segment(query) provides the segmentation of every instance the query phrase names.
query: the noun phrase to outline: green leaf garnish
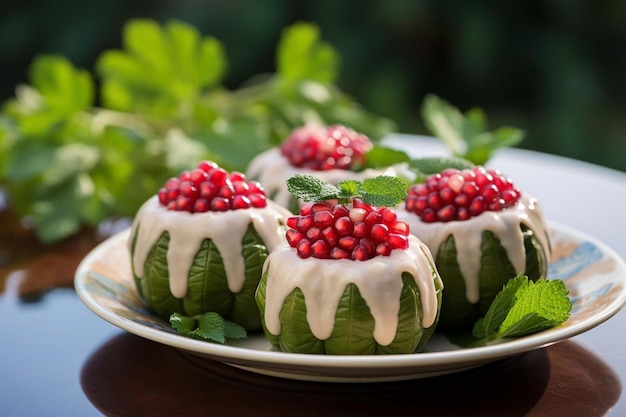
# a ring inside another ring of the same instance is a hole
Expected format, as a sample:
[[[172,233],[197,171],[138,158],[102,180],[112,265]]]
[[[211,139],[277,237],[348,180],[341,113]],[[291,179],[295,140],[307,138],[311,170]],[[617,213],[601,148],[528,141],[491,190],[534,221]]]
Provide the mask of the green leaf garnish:
[[[415,183],[423,182],[430,175],[438,173],[448,168],[455,168],[460,170],[474,167],[475,165],[471,162],[465,159],[456,157],[425,157],[423,158],[413,159],[408,162],[409,168],[416,174]]]
[[[389,176],[380,176],[366,179],[362,182],[355,180],[348,180],[340,182],[335,186],[314,176],[308,175],[297,174],[287,180],[287,188],[294,197],[307,201],[320,201],[336,199],[342,202],[347,202],[355,198],[360,198],[366,203],[375,206],[394,206],[400,202],[406,197],[407,191],[407,185],[401,178]]]
[[[334,84],[339,76],[339,55],[331,45],[323,41],[320,29],[313,24],[298,23],[284,29],[276,49],[276,72],[267,74],[249,74],[250,79],[237,88],[229,89],[224,84],[229,66],[222,42],[179,20],[162,24],[146,19],[135,19],[125,23],[120,48],[105,51],[97,58],[95,74],[78,68],[65,58],[51,55],[38,55],[30,66],[28,85],[17,86],[15,97],[5,102],[0,111],[0,185],[18,216],[30,216],[39,240],[51,243],[62,239],[87,226],[94,227],[107,218],[132,217],[141,205],[156,192],[168,178],[204,159],[213,160],[226,169],[244,172],[251,158],[284,140],[292,130],[312,121],[327,125],[342,124],[362,132],[375,142],[393,131],[395,126],[391,120],[371,114]],[[100,97],[101,106],[95,106],[95,97]]]
[[[170,325],[181,335],[195,339],[205,340],[224,344],[227,339],[242,339],[247,337],[246,330],[238,324],[223,318],[218,314],[213,312],[208,312],[199,316],[189,317],[183,315],[179,313],[173,313],[170,317]]]
[[[366,153],[366,163],[360,167],[356,167],[356,170],[360,170],[370,168],[374,169],[379,168],[385,168],[394,165],[410,161],[410,157],[404,151],[378,145],[376,145]]]
[[[534,282],[521,275],[508,282],[494,300],[485,316],[476,323],[473,330],[473,336],[484,342],[491,342],[501,339],[519,337],[534,333],[563,324],[569,318],[572,305],[568,297],[568,292],[562,280],[554,280],[540,279]]]
[[[430,94],[425,97],[422,107],[422,116],[427,129],[435,136],[440,139],[454,156],[466,159],[478,165],[485,164],[496,150],[518,144],[523,138],[525,134],[522,130],[513,127],[505,126],[492,131],[487,131],[487,120],[484,111],[479,108],[473,108],[464,114],[457,108],[437,96]]]

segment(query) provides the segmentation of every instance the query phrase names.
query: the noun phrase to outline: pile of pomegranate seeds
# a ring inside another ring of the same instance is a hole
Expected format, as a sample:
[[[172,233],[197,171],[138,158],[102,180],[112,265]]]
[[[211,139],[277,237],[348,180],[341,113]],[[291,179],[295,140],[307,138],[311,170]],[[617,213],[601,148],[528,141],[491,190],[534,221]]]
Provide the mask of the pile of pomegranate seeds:
[[[321,127],[305,126],[294,130],[290,136],[281,146],[281,152],[293,166],[315,170],[321,170],[340,169],[349,170],[357,165],[365,163],[365,155],[373,146],[369,139],[364,135],[340,125],[336,125],[325,128]]]
[[[438,174],[428,177],[424,183],[413,185],[409,190],[405,202],[405,207],[407,211],[415,213],[425,222],[444,222],[456,220],[465,220],[477,216],[486,211],[500,211],[515,205],[520,197],[520,192],[509,179],[496,170],[489,170],[483,167],[477,167],[460,171],[456,169],[447,169]]]
[[[338,204],[334,205],[327,202],[309,203],[302,207],[299,215],[288,218],[287,222],[288,230],[286,235],[289,245],[297,250],[298,254],[301,258],[312,257],[326,259],[348,259],[364,261],[377,256],[389,256],[393,249],[406,249],[408,245],[409,224],[397,219],[394,211],[386,207],[378,208],[369,205],[355,198],[351,206]]]
[[[193,212],[222,211],[241,209],[266,207],[267,203],[265,192],[261,184],[255,181],[246,182],[244,174],[237,172],[229,173],[213,162],[203,161],[194,170],[182,172],[178,177],[170,178],[158,192],[159,203],[169,210]]]

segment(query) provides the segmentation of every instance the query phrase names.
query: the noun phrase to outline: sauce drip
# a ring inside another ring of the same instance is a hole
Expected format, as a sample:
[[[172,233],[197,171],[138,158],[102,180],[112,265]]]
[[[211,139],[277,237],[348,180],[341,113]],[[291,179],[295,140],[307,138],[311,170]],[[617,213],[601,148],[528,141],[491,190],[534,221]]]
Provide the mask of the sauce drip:
[[[266,301],[265,320],[268,331],[275,335],[280,334],[281,330],[279,315],[286,297],[298,287],[303,293],[307,310],[307,321],[313,334],[320,340],[324,340],[331,336],[334,326],[337,309],[341,298],[348,284],[352,283],[356,285],[361,295],[366,302],[375,321],[374,338],[381,345],[389,345],[395,337],[398,324],[398,317],[402,287],[402,273],[407,272],[412,275],[419,289],[422,308],[422,324],[426,329],[434,324],[438,313],[438,303],[435,284],[435,279],[443,286],[439,276],[433,277],[431,263],[434,265],[430,251],[416,236],[409,236],[409,248],[405,250],[393,250],[389,256],[378,256],[367,261],[333,260],[311,258],[303,259],[298,256],[296,251],[286,245],[276,248],[267,258],[263,268],[267,271]]]
[[[284,232],[279,226],[282,219],[290,214],[284,209],[269,201],[267,207],[244,209],[221,212],[192,213],[181,211],[171,211],[160,205],[155,195],[142,206],[135,217],[128,246],[138,230],[132,261],[133,272],[140,278],[144,276],[144,264],[151,249],[165,231],[169,232],[170,238],[167,254],[170,290],[175,297],[182,298],[187,294],[188,274],[194,259],[204,239],[211,239],[218,249],[223,260],[229,288],[234,294],[242,290],[245,279],[245,266],[242,254],[242,240],[251,222],[269,250],[283,242]]]
[[[527,195],[523,195],[515,206],[498,212],[486,211],[478,216],[462,221],[424,223],[414,214],[402,209],[397,210],[398,218],[407,222],[410,226],[411,233],[415,234],[429,247],[435,258],[441,245],[450,235],[454,236],[457,252],[457,260],[466,285],[466,298],[471,303],[477,303],[479,299],[479,279],[482,232],[487,230],[492,232],[500,241],[516,271],[521,273],[525,270],[526,258],[523,233],[520,227],[521,223],[533,231],[543,249],[547,263],[550,256],[547,230],[542,213],[536,199]]]

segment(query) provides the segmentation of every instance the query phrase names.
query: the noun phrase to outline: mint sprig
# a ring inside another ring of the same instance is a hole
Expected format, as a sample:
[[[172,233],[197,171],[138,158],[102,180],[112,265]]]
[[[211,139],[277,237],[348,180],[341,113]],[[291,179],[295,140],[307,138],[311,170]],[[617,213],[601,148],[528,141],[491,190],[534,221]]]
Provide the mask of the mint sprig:
[[[478,339],[480,344],[504,339],[524,336],[557,326],[565,322],[569,318],[572,305],[568,297],[568,291],[562,280],[556,280],[540,279],[534,282],[529,280],[526,276],[521,275],[508,282],[498,294],[492,303],[485,316],[477,321],[473,329],[473,336]]]
[[[236,323],[222,318],[218,313],[212,312],[208,312],[201,315],[190,317],[177,313],[173,313],[170,317],[170,325],[181,335],[195,339],[204,340],[224,344],[227,339],[242,339],[247,337],[247,333],[245,329]]]
[[[355,198],[360,198],[366,203],[375,206],[385,206],[389,207],[394,206],[403,201],[407,194],[407,185],[404,180],[398,177],[386,176],[379,176],[366,179],[362,182],[355,180],[347,180],[339,182],[336,186],[314,176],[308,175],[297,174],[287,180],[287,190],[295,197],[307,201],[320,201],[337,199],[341,203],[345,203]]]
[[[466,159],[478,165],[483,165],[489,160],[495,151],[502,148],[515,146],[524,138],[525,134],[523,130],[508,126],[504,126],[492,131],[488,131],[486,114],[481,108],[473,108],[464,113],[444,100],[430,93],[424,99],[421,111],[426,128],[436,137],[440,139],[452,154],[454,156]]]

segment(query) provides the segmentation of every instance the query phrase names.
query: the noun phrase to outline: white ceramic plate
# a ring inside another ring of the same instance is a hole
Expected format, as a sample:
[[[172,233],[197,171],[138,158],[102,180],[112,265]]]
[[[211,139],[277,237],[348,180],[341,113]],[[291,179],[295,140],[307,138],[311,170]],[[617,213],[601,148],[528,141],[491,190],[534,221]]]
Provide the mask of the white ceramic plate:
[[[420,378],[457,372],[552,344],[586,331],[604,322],[617,313],[626,303],[626,264],[615,252],[602,243],[577,231],[551,223],[553,251],[553,261],[550,266],[549,277],[565,280],[573,305],[571,318],[560,327],[496,345],[463,349],[449,343],[444,336],[436,334],[430,341],[425,352],[417,354],[374,356],[338,356],[295,354],[271,351],[270,345],[261,333],[235,343],[222,345],[183,337],[172,331],[167,323],[157,318],[145,309],[134,287],[127,247],[128,230],[111,237],[93,250],[82,262],[76,272],[75,285],[77,293],[86,306],[103,319],[133,334],[198,355],[251,371],[263,374],[303,380],[345,382],[387,381]]]

